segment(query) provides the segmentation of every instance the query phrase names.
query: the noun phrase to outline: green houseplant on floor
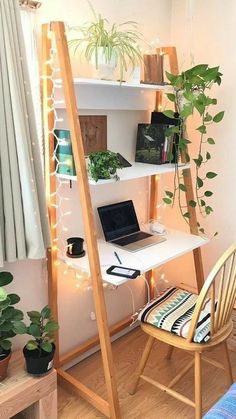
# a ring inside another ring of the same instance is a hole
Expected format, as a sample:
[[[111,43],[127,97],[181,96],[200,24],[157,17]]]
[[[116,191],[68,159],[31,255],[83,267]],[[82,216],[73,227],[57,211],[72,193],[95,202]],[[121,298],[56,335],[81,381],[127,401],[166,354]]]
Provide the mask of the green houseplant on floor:
[[[34,375],[41,375],[49,372],[53,365],[53,360],[55,349],[54,339],[53,336],[54,332],[58,330],[59,326],[57,322],[52,318],[50,307],[46,306],[40,311],[32,311],[26,312],[30,320],[30,324],[27,328],[27,334],[32,336],[33,339],[29,340],[23,349],[23,353],[25,358],[27,372]]]
[[[174,205],[175,200],[177,200],[182,215],[185,221],[189,222],[190,215],[187,209],[187,205],[182,203],[182,192],[186,192],[186,187],[183,181],[183,176],[179,167],[180,155],[182,155],[183,160],[187,163],[191,161],[188,151],[188,146],[191,142],[187,134],[187,124],[188,120],[192,115],[197,114],[197,125],[195,129],[197,134],[198,148],[196,155],[192,159],[195,169],[196,181],[194,189],[194,198],[187,203],[191,207],[198,207],[199,211],[202,216],[207,216],[213,212],[213,208],[209,205],[208,200],[214,193],[208,188],[205,188],[206,181],[213,179],[218,175],[207,168],[211,159],[211,148],[215,144],[215,140],[208,133],[209,128],[214,124],[218,123],[224,118],[224,111],[214,113],[214,107],[217,103],[217,99],[210,97],[210,90],[215,84],[220,86],[222,74],[219,71],[219,67],[210,67],[206,64],[200,64],[180,74],[176,75],[166,72],[167,77],[173,89],[173,93],[168,93],[167,97],[174,105],[176,111],[168,110],[163,113],[170,118],[179,118],[179,122],[178,126],[174,126],[167,129],[166,135],[171,137],[179,138],[176,144],[177,156],[175,166],[176,166],[173,191],[165,190],[164,202],[169,205]],[[199,231],[204,234],[204,230],[198,222]],[[171,161],[173,156],[168,156]]]
[[[89,3],[93,16],[93,20],[83,26],[76,28],[79,35],[78,37],[69,41],[69,46],[73,48],[74,52],[80,51],[80,53],[84,55],[87,61],[92,63],[99,71],[100,78],[105,79],[113,79],[114,68],[118,65],[119,73],[119,77],[120,81],[123,81],[124,73],[128,71],[129,66],[133,68],[141,63],[142,57],[138,43],[141,38],[137,23],[132,21],[128,21],[121,24],[114,24],[110,26],[107,19],[96,13],[91,3]]]
[[[0,272],[0,381],[6,378],[8,365],[11,355],[12,342],[12,338],[18,334],[22,334],[26,333],[26,325],[22,322],[23,316],[23,312],[15,308],[14,305],[20,301],[20,297],[16,294],[10,293],[8,294],[4,287],[9,284],[13,281],[13,277],[11,273],[7,272]]]

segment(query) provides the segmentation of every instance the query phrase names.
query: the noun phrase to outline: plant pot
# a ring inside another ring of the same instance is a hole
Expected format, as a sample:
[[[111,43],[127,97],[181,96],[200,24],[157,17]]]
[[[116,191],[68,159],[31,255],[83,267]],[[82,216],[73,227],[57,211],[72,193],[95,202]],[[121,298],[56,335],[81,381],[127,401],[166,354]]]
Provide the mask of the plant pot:
[[[40,357],[39,355],[39,351],[37,350],[28,350],[26,346],[23,348],[23,352],[25,359],[26,365],[26,369],[29,374],[36,375],[42,375],[46,374],[52,369],[53,365],[53,359],[55,350],[55,346],[53,343],[53,348],[52,352],[48,353],[48,352],[42,350]]]
[[[0,381],[4,380],[6,377],[7,376],[7,372],[9,361],[11,357],[11,352],[10,350],[5,352],[5,357],[3,358],[0,357]]]
[[[114,78],[114,73],[116,66],[116,57],[114,53],[113,52],[110,59],[109,60],[105,51],[107,49],[103,47],[98,47],[97,50],[97,58],[95,53],[92,55],[91,62],[95,68],[94,72],[94,76],[97,78],[107,80],[113,80]]]

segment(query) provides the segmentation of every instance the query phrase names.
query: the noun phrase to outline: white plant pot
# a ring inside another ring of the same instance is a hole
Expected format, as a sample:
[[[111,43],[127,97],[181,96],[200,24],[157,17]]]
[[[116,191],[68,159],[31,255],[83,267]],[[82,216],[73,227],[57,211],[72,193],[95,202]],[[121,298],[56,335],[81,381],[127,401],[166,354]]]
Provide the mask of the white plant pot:
[[[93,64],[94,68],[94,74],[96,78],[108,80],[113,80],[114,78],[114,73],[116,66],[116,59],[115,54],[112,54],[111,59],[108,61],[106,54],[104,54],[104,48],[102,47],[98,47],[97,52],[97,62],[96,64],[96,59],[95,52],[93,55],[91,59],[91,63]]]

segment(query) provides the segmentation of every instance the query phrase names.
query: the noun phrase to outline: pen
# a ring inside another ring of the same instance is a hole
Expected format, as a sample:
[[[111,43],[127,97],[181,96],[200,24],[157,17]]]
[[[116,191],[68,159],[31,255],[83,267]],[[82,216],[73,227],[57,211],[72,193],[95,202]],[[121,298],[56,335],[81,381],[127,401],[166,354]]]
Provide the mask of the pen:
[[[120,264],[122,264],[122,263],[116,251],[114,251],[114,254]]]

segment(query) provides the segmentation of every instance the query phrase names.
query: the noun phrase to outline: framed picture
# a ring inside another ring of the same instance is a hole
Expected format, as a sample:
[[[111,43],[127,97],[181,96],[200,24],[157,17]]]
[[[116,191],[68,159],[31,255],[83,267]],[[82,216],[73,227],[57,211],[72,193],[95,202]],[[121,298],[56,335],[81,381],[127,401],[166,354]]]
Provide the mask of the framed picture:
[[[169,139],[165,137],[165,132],[169,125],[163,124],[145,124],[143,123],[138,125],[137,139],[136,148],[135,161],[138,162],[153,164],[161,164],[167,161],[168,143]]]
[[[107,115],[87,115],[85,116],[79,116],[80,123],[83,142],[85,153],[87,155],[92,152],[103,151],[107,150]]]

